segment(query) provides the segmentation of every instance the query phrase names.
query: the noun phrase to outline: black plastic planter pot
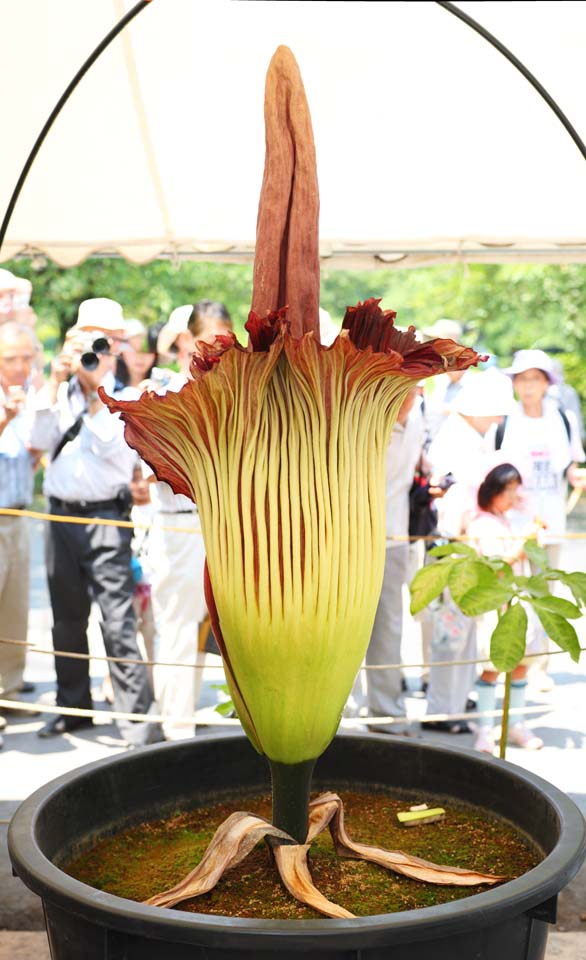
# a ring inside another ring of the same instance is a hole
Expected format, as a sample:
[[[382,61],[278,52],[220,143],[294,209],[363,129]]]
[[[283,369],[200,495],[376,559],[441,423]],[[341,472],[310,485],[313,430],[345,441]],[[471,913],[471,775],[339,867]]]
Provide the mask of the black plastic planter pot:
[[[277,957],[282,960],[302,955],[330,960],[543,960],[548,924],[554,922],[557,894],[576,873],[586,854],[586,825],[575,804],[553,786],[515,766],[461,749],[440,747],[381,736],[338,736],[316,766],[314,788],[399,787],[442,794],[480,805],[512,821],[548,854],[535,869],[500,887],[458,901],[412,911],[351,920],[269,921],[200,915],[147,906],[103,893],[68,877],[58,864],[104,835],[144,819],[162,816],[181,806],[197,807],[241,791],[268,788],[268,766],[243,737],[207,737],[179,743],[158,745],[88,765],[41,788],[20,806],[9,829],[9,850],[15,873],[43,899],[53,960],[223,960]]]

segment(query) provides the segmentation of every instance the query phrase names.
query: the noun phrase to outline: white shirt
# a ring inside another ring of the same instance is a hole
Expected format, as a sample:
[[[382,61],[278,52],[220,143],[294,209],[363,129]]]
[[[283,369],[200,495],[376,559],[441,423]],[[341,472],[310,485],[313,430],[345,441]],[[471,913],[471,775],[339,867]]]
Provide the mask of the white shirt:
[[[494,448],[496,425],[492,425],[484,436],[476,430],[459,414],[452,412],[447,418],[429,448],[428,455],[433,474],[438,478],[451,472],[456,482],[437,503],[440,531],[448,535],[457,536],[464,532],[467,520],[476,509],[476,496],[478,487],[490,469],[498,462],[503,462],[503,457],[496,461]]]
[[[452,380],[447,374],[443,374],[429,378],[426,384],[425,405],[425,423],[429,437],[433,440],[451,412],[454,403],[463,388],[475,374],[471,371],[465,371],[462,377],[457,380]]]
[[[129,485],[137,455],[124,441],[124,425],[118,415],[111,414],[105,406],[92,417],[86,411],[86,400],[75,376],[70,382],[60,384],[55,405],[50,406],[47,388],[39,391],[31,434],[31,445],[35,448],[48,450],[52,455],[64,433],[82,413],[83,421],[79,434],[65,445],[55,460],[48,463],[45,475],[44,494],[67,501],[98,501],[114,499],[122,487]],[[113,395],[115,381],[113,373],[107,372],[101,384],[109,395]],[[137,394],[131,387],[116,392],[117,399],[135,399]]]
[[[566,519],[565,504],[567,489],[564,471],[572,461],[583,461],[584,455],[575,417],[571,411],[564,411],[571,427],[569,439],[557,405],[552,399],[544,398],[541,418],[528,417],[523,412],[521,404],[517,403],[507,420],[500,452],[500,462],[511,462],[518,468],[523,480],[523,494],[525,502],[523,510],[514,512],[514,522],[541,520],[546,526],[543,543],[556,543],[566,530]]]
[[[31,505],[33,497],[33,462],[27,446],[30,432],[35,394],[34,388],[29,388],[27,392],[25,406],[5,427],[0,436],[0,507],[11,508]],[[6,394],[0,385],[0,403],[6,401]]]
[[[182,494],[175,494],[168,482],[158,481],[151,485],[151,501],[155,513],[171,513],[196,512],[196,505],[191,499]],[[169,391],[178,393],[189,379],[182,374],[174,372],[166,386],[156,390],[157,394],[163,395]],[[143,469],[143,475],[147,477],[152,475],[154,471],[145,463]]]
[[[407,536],[409,531],[409,491],[413,481],[415,469],[422,452],[424,436],[424,422],[420,405],[411,409],[404,426],[397,422],[393,429],[386,455],[386,520],[387,536]],[[387,540],[387,548],[403,545],[403,541]]]

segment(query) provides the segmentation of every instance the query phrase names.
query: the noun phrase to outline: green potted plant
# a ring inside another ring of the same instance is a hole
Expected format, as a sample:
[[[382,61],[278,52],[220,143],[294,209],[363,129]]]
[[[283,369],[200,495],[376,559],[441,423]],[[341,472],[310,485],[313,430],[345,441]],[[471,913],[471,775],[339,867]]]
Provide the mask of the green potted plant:
[[[448,589],[454,602],[466,616],[475,617],[490,613],[496,614],[497,621],[490,639],[490,659],[498,672],[505,673],[502,729],[500,743],[500,757],[504,759],[506,755],[512,672],[521,662],[525,653],[528,628],[527,605],[532,608],[553,642],[577,662],[580,657],[580,642],[571,621],[583,616],[586,605],[586,573],[568,572],[550,567],[546,551],[539,546],[535,537],[524,541],[522,553],[535,564],[537,572],[529,576],[518,573],[507,560],[497,556],[484,556],[464,542],[454,541],[432,547],[428,555],[436,560],[420,569],[410,585],[412,614],[419,613]],[[574,602],[550,594],[550,585],[556,581],[565,585],[571,592]]]
[[[126,405],[102,394],[102,400],[125,420],[127,440],[153,468],[157,477],[198,502],[207,554],[206,587],[208,606],[233,701],[248,739],[197,738],[193,743],[164,744],[78,771],[45,787],[23,805],[11,824],[10,849],[16,873],[43,897],[53,960],[161,958],[320,955],[329,958],[400,956],[420,960],[456,955],[466,958],[539,960],[552,907],[541,909],[579,867],[586,843],[580,814],[567,799],[535,777],[496,768],[493,760],[422,744],[390,744],[383,737],[334,737],[345,701],[368,644],[382,580],[385,545],[384,455],[396,413],[415,380],[449,369],[464,369],[479,360],[477,352],[446,339],[418,344],[413,328],[401,333],[375,299],[347,309],[340,337],[326,350],[319,341],[318,191],[310,118],[297,65],[287,48],[279,48],[269,68],[265,105],[267,155],[259,211],[248,350],[229,335],[197,349],[191,379],[177,394],[148,394]],[[358,845],[345,834],[339,799],[328,793],[309,804],[312,775],[316,786],[328,790],[354,782],[385,788],[395,785],[485,803],[531,835],[547,857],[528,875],[469,899],[399,916],[354,917],[314,889],[307,865],[308,839],[330,823],[338,854],[376,860],[405,874],[441,883],[492,883],[500,878],[419,861],[407,854]],[[95,838],[182,804],[196,805],[263,783],[266,759],[270,765],[273,799],[272,823],[237,812],[223,825],[197,870],[145,903],[135,903],[86,887],[60,869],[65,861]],[[268,836],[284,882],[292,894],[327,915],[312,921],[255,921],[175,912],[168,907],[211,886],[226,868],[237,865],[259,836]]]

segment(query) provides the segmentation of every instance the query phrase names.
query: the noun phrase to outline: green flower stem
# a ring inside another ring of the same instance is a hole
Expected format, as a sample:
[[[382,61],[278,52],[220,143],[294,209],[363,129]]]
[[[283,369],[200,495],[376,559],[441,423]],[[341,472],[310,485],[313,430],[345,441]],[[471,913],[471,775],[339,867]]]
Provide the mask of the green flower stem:
[[[505,682],[502,723],[499,755],[501,759],[505,759],[508,736],[510,699],[512,671],[508,671],[505,675]]]
[[[269,760],[272,782],[272,822],[274,826],[286,832],[299,844],[305,843],[307,837],[309,821],[309,813],[308,808],[312,776],[316,760],[312,759],[294,764],[287,764]]]

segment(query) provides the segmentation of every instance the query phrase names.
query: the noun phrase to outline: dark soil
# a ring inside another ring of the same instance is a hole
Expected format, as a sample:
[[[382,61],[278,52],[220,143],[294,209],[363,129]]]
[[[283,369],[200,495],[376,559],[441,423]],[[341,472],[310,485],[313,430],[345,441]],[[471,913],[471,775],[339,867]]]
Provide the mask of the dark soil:
[[[443,798],[418,795],[404,796],[375,793],[342,792],[347,832],[352,839],[393,850],[400,850],[435,862],[515,878],[533,868],[543,857],[530,840],[509,823],[480,808]],[[179,811],[165,820],[146,823],[105,839],[64,867],[67,873],[89,885],[127,899],[142,901],[176,884],[197,865],[219,824],[238,808],[270,818],[271,806],[270,796],[257,796],[186,812]],[[491,888],[485,886],[465,887],[439,886],[412,880],[369,863],[336,857],[328,831],[313,841],[309,862],[315,886],[327,897],[358,916],[404,911],[460,899]],[[291,898],[282,885],[266,845],[261,842],[243,862],[225,876],[211,892],[181,904],[176,909],[197,913],[268,919],[309,919],[321,916]],[[409,828],[398,825],[396,812],[422,802],[446,808],[445,820]]]

